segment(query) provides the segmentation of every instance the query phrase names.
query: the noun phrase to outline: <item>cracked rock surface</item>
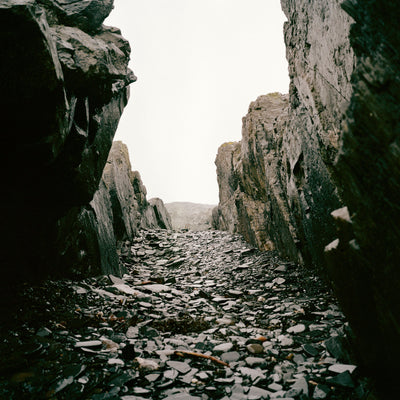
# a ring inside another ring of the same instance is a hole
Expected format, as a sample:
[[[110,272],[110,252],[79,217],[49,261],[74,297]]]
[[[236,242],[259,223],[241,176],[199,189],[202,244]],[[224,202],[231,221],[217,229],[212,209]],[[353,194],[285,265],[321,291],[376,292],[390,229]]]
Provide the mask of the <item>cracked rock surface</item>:
[[[280,259],[272,252],[260,252],[248,246],[240,236],[216,231],[195,232],[155,230],[145,230],[130,245],[130,250],[120,258],[128,272],[122,279],[110,275],[78,281],[47,281],[36,287],[23,285],[11,291],[10,300],[14,303],[1,310],[4,321],[1,325],[0,397],[10,399],[119,399],[130,400],[153,399],[186,400],[205,399],[366,399],[369,384],[350,357],[346,322],[333,297],[318,279],[294,264]]]

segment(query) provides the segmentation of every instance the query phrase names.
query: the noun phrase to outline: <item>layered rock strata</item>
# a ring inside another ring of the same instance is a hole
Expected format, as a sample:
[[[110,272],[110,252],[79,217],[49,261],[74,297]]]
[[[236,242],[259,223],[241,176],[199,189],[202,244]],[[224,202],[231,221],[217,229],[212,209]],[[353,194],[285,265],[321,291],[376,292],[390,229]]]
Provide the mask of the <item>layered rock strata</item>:
[[[147,223],[142,227],[157,227],[161,229],[173,230],[172,224],[172,220],[167,208],[163,202],[160,198],[152,198],[149,200],[149,204],[154,212],[155,218],[155,224],[151,225]]]
[[[230,144],[233,149],[232,155],[236,165],[228,173],[230,153],[225,144],[221,146],[216,161],[218,178],[220,182],[220,207],[215,212],[216,221],[215,226],[242,233],[248,240],[262,249],[277,248],[283,255],[300,262],[317,266],[323,265],[323,248],[336,236],[329,212],[342,205],[332,175],[332,168],[339,145],[338,141],[343,110],[348,106],[352,91],[350,81],[354,63],[354,57],[348,36],[351,19],[340,7],[339,0],[325,4],[317,1],[283,2],[282,5],[288,19],[285,25],[285,40],[289,65],[290,84],[289,105],[285,97],[278,94],[261,97],[251,104],[247,116],[243,118],[242,139],[241,144]]]
[[[399,241],[400,237],[398,195],[400,189],[398,112],[400,91],[399,78],[400,39],[397,28],[400,7],[392,2],[358,1],[332,2],[281,0],[282,7],[288,19],[284,28],[290,79],[289,104],[285,103],[284,96],[275,94],[261,97],[251,104],[248,115],[244,119],[241,143],[221,145],[216,161],[220,190],[220,205],[214,213],[216,227],[242,233],[251,242],[261,248],[273,247],[290,258],[308,265],[312,264],[329,276],[354,332],[356,347],[363,365],[391,389],[396,385],[397,360],[400,356],[400,310]]]
[[[101,24],[112,8],[112,0],[63,1],[41,0],[1,0],[0,5],[0,25],[1,35],[0,52],[2,56],[0,71],[2,89],[1,93],[3,156],[3,179],[0,192],[2,237],[1,260],[4,270],[12,279],[41,276],[48,273],[62,275],[73,270],[84,274],[100,272],[103,249],[91,240],[96,229],[94,210],[89,204],[97,190],[120,116],[128,99],[128,85],[136,79],[127,66],[131,48],[118,29],[107,27]],[[119,273],[118,263],[109,262],[109,272]]]
[[[120,141],[114,141],[105,167],[103,173],[102,179],[108,191],[112,207],[113,220],[115,236],[117,241],[122,241],[128,239],[132,239],[138,232],[141,228],[149,228],[172,229],[169,215],[162,200],[157,198],[151,199],[147,202],[147,191],[141,179],[140,173],[132,170],[127,146]]]

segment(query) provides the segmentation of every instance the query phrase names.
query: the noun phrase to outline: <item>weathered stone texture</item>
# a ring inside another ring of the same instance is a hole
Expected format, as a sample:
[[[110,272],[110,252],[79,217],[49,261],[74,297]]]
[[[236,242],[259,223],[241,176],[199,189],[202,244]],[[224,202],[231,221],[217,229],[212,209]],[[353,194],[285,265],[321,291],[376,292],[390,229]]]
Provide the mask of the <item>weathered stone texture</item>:
[[[120,242],[131,239],[136,235],[139,229],[144,228],[152,228],[171,229],[171,225],[168,213],[161,199],[150,199],[148,202],[146,198],[147,191],[141,179],[139,172],[131,170],[131,165],[127,146],[120,141],[114,141],[105,167],[103,173],[102,179],[107,189],[111,204],[112,213],[110,217],[113,223],[116,241]]]
[[[219,204],[213,212],[213,224],[215,228],[228,231],[231,233],[237,232],[238,218],[237,210],[235,205],[234,196],[238,189],[238,178],[235,171],[239,162],[240,150],[240,143],[236,142],[223,143],[218,150],[217,156],[215,162],[217,169],[217,173],[219,189]]]
[[[348,35],[352,19],[341,9],[339,0],[327,2],[313,1],[288,1],[282,0],[282,7],[288,19],[284,29],[290,80],[290,108],[282,146],[285,157],[281,162],[286,163],[287,182],[285,187],[290,210],[296,219],[297,245],[305,262],[319,266],[323,264],[323,248],[335,235],[330,218],[330,212],[341,205],[335,182],[332,176],[332,167],[338,151],[343,111],[348,107],[352,92],[351,79],[355,61]]]
[[[235,184],[228,190],[224,177],[228,170],[221,159],[230,158],[221,148],[216,160],[220,185],[221,206],[215,213],[218,228],[241,232],[250,241],[262,249],[276,248],[284,255],[301,262],[319,267],[323,264],[323,249],[334,237],[335,233],[329,212],[342,205],[332,176],[332,167],[338,151],[341,116],[348,105],[352,92],[350,80],[354,64],[354,56],[349,42],[348,35],[351,19],[340,7],[339,1],[324,3],[317,1],[283,1],[282,6],[289,20],[285,24],[285,39],[289,64],[290,85],[289,104],[279,94],[262,96],[250,106],[248,115],[243,119],[242,140],[240,146],[240,155],[236,155],[238,162],[230,179]],[[223,207],[225,197],[228,205]],[[231,191],[237,193],[232,198]]]
[[[153,198],[149,200],[149,203],[153,210],[156,218],[156,226],[162,229],[166,229],[171,230],[172,228],[171,218],[168,211],[163,202],[160,198]]]
[[[74,241],[64,240],[60,234],[66,221],[68,226],[75,226],[79,215],[92,212],[89,203],[97,189],[119,119],[128,98],[128,85],[136,79],[128,68],[130,46],[117,29],[105,27],[101,24],[113,6],[110,0],[66,1],[1,0],[0,5],[0,27],[1,35],[0,52],[2,60],[0,68],[1,84],[2,136],[4,152],[2,182],[0,197],[2,235],[2,266],[13,274],[17,271],[23,277],[28,274],[39,276],[49,272],[53,274],[84,268],[84,264],[72,265],[79,257],[71,253],[84,254],[86,249],[73,246]],[[91,262],[95,270],[100,272],[102,263]]]
[[[248,241],[264,250],[270,250],[274,248],[274,236],[279,237],[278,231],[286,230],[286,225],[281,223],[281,229],[275,229],[271,226],[280,223],[278,217],[283,212],[287,218],[290,214],[284,208],[284,198],[273,202],[271,193],[275,192],[280,180],[280,171],[275,162],[278,158],[281,131],[277,135],[274,127],[283,115],[287,115],[288,96],[275,93],[267,96],[261,96],[250,105],[248,115],[243,118],[242,139],[241,143],[231,143],[223,144],[219,149],[216,160],[218,181],[220,189],[220,202],[218,207],[214,212],[214,227],[232,232],[241,232]]]
[[[131,166],[129,158],[128,149],[121,141],[115,141],[112,146],[106,165],[104,169],[102,178],[108,191],[112,207],[112,216],[115,235],[117,240],[123,240],[132,238],[140,226],[141,212],[131,180]]]
[[[335,286],[344,309],[351,321],[354,330],[359,339],[360,355],[370,370],[381,378],[382,388],[398,388],[398,361],[400,357],[400,209],[399,204],[400,182],[400,37],[398,26],[400,7],[396,2],[387,1],[379,2],[369,0],[361,1],[345,1],[343,7],[357,22],[351,27],[350,38],[357,60],[352,80],[353,92],[343,127],[342,145],[336,167],[340,190],[351,217],[347,224],[340,224],[338,246],[328,249],[329,268],[335,278]],[[388,392],[382,398],[388,398]]]
[[[290,78],[289,105],[276,109],[272,95],[259,97],[251,106],[243,124],[242,142],[228,147],[222,146],[217,157],[217,166],[220,189],[220,205],[214,214],[217,227],[243,233],[246,238],[262,248],[258,242],[271,241],[280,252],[307,265],[312,264],[327,272],[353,329],[358,356],[364,366],[382,385],[385,399],[397,387],[398,363],[400,356],[400,274],[399,270],[400,212],[399,204],[400,182],[400,131],[398,122],[400,98],[400,37],[398,29],[400,7],[394,2],[348,0],[341,6],[340,0],[327,2],[281,0],[282,6],[288,20],[285,24],[285,38]],[[257,230],[256,219],[262,221],[264,232]],[[240,221],[247,219],[247,226]]]

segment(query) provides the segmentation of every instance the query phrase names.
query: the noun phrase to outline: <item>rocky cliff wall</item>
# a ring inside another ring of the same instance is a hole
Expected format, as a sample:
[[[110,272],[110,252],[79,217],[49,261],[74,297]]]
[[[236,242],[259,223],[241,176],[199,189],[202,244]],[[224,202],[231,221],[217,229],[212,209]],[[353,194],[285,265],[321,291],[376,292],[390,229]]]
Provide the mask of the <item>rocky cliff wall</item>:
[[[379,377],[383,393],[382,398],[388,398],[400,389],[398,378],[400,350],[400,267],[400,127],[399,123],[400,107],[400,36],[398,28],[400,9],[398,3],[390,1],[353,1],[344,1],[343,8],[356,20],[350,31],[350,41],[356,55],[356,67],[352,76],[353,90],[350,104],[346,111],[341,138],[341,147],[335,170],[340,192],[349,212],[334,212],[339,232],[339,240],[332,243],[326,249],[329,261],[329,270],[334,280],[335,288],[359,340],[360,355],[372,372]]]
[[[0,5],[0,26],[1,36],[0,51],[2,62],[0,66],[3,158],[2,182],[0,195],[2,240],[1,251],[1,264],[6,275],[12,279],[41,276],[48,273],[63,275],[72,270],[86,274],[100,272],[100,265],[109,265],[108,272],[119,273],[119,266],[112,260],[108,263],[98,263],[101,252],[90,238],[96,230],[95,213],[101,211],[89,205],[97,190],[120,116],[128,99],[129,84],[136,79],[127,66],[131,48],[118,29],[107,27],[101,24],[112,8],[112,0],[65,1],[39,0],[1,0]],[[103,203],[100,208],[106,209],[110,204]]]
[[[354,331],[356,347],[361,364],[382,383],[380,390],[387,390],[382,399],[396,386],[397,361],[400,355],[400,322],[399,229],[400,213],[398,198],[400,181],[399,170],[399,59],[400,37],[397,29],[400,7],[392,2],[360,1],[331,2],[281,0],[282,7],[288,19],[284,28],[290,79],[288,106],[281,95],[262,96],[250,106],[248,115],[243,120],[242,142],[235,144],[221,145],[216,161],[220,192],[220,204],[214,214],[217,227],[240,232],[250,241],[261,248],[273,247],[292,259],[316,267],[329,277]]]
[[[99,187],[90,203],[81,209],[77,216],[73,211],[71,217],[68,216],[61,220],[60,227],[60,242],[66,249],[65,255],[71,264],[70,272],[76,276],[91,275],[112,271],[120,275],[125,271],[120,264],[118,256],[129,254],[130,248],[130,242],[137,234],[140,229],[172,229],[168,213],[161,199],[146,199],[147,191],[141,179],[139,172],[131,170],[131,165],[127,146],[120,141],[113,141],[111,149],[101,179]]]
[[[355,60],[349,39],[349,31],[352,18],[341,9],[339,0],[326,3],[318,1],[281,1],[288,20],[284,28],[290,79],[289,101],[278,94],[263,96],[251,104],[247,116],[243,118],[242,139],[240,146],[240,155],[236,154],[237,162],[231,174],[226,167],[230,156],[222,145],[216,160],[218,178],[220,182],[220,207],[215,213],[217,227],[223,228],[227,220],[229,230],[241,232],[249,241],[262,249],[276,248],[284,255],[300,262],[317,267],[323,265],[323,248],[336,236],[330,213],[341,205],[340,197],[332,175],[332,167],[339,148],[339,136],[343,112],[348,107],[352,91],[350,82]],[[227,190],[224,175],[230,176],[231,189]],[[233,199],[223,193],[237,192]],[[225,197],[230,204],[224,205]]]

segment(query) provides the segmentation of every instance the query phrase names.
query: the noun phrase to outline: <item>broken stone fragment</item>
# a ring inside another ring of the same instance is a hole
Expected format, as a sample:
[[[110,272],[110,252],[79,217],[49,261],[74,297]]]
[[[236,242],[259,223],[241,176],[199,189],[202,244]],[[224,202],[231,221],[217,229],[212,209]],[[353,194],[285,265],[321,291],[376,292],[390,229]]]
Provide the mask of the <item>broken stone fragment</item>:
[[[102,346],[102,341],[98,340],[93,340],[89,341],[77,342],[75,344],[75,347],[79,348],[84,347],[90,348],[91,347],[97,347]]]
[[[263,345],[256,343],[251,343],[246,346],[246,347],[249,352],[253,354],[260,354],[264,352],[264,348]]]
[[[347,371],[351,373],[358,367],[354,365],[342,364],[333,364],[327,369],[332,372],[339,373],[339,374]]]
[[[178,371],[179,373],[184,374],[188,373],[191,369],[190,365],[189,364],[185,362],[173,361],[168,361],[167,364],[170,367]]]
[[[139,366],[140,369],[154,371],[152,370],[157,370],[159,369],[159,365],[156,361],[148,359],[144,359],[140,357],[138,357],[134,359],[138,362]]]
[[[287,329],[287,332],[290,333],[296,334],[304,332],[306,330],[306,326],[303,324],[297,324]]]

